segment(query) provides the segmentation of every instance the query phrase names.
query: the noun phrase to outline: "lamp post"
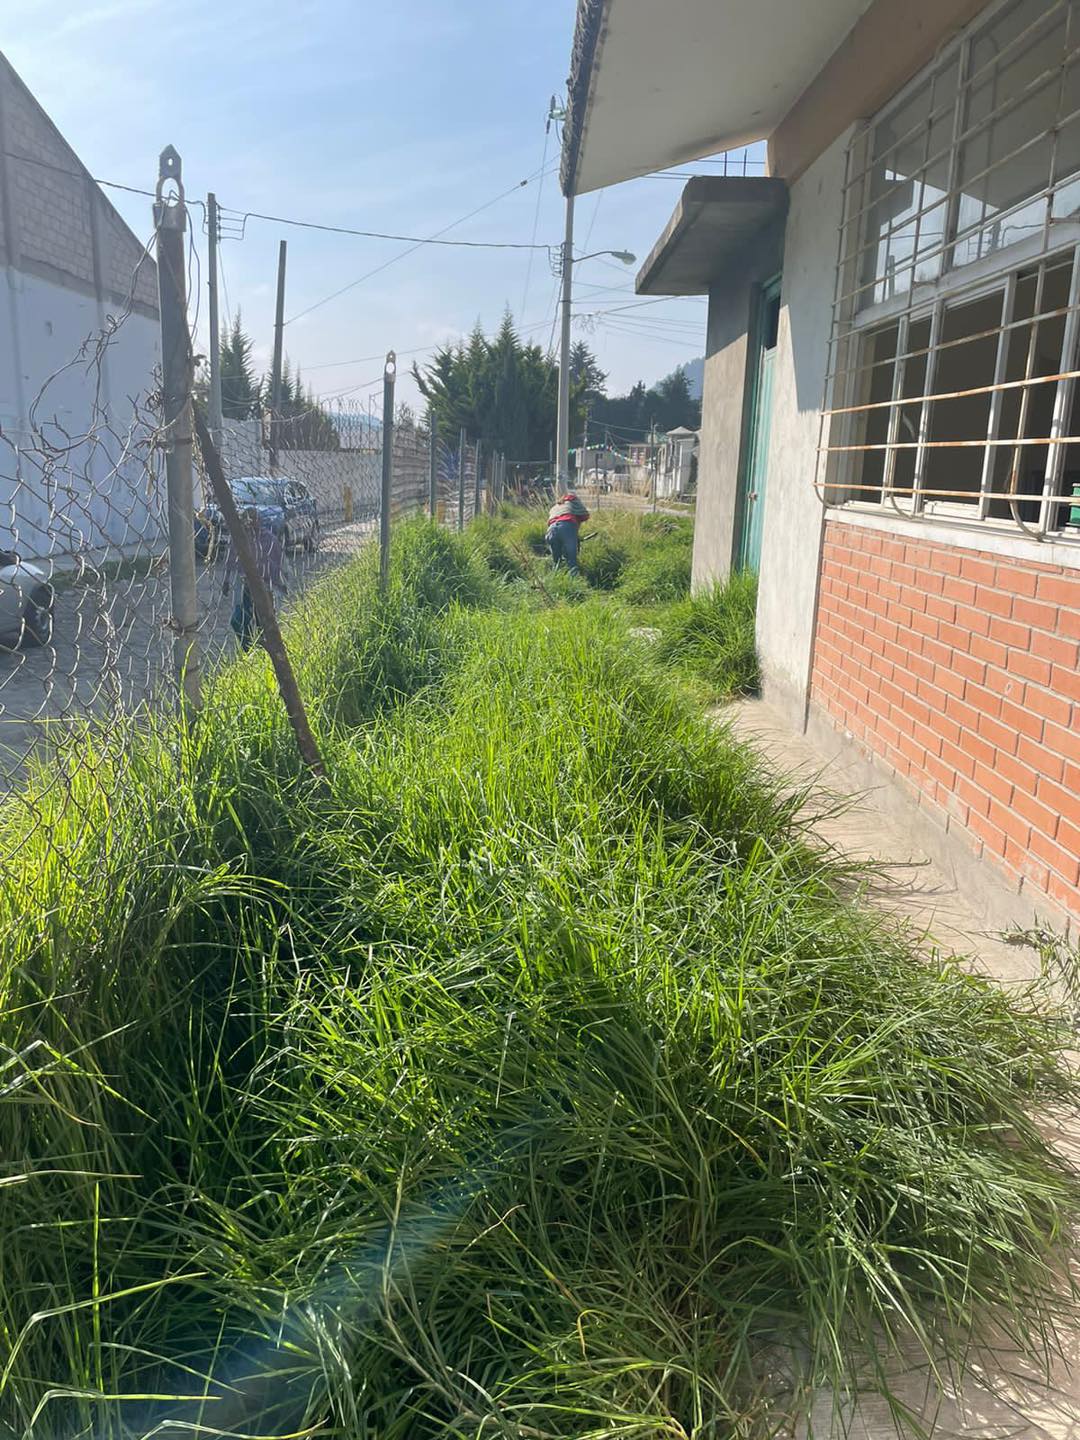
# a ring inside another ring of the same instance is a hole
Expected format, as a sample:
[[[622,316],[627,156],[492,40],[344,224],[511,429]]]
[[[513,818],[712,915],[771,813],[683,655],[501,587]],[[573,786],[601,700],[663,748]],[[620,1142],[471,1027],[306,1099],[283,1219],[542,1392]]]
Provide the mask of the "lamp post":
[[[557,481],[562,485],[568,480],[569,470],[570,351],[571,343],[572,273],[574,265],[599,256],[609,255],[627,265],[633,264],[636,257],[628,251],[600,250],[575,259],[573,255],[573,220],[574,198],[573,194],[566,196],[566,225],[562,253],[562,305],[556,448]]]

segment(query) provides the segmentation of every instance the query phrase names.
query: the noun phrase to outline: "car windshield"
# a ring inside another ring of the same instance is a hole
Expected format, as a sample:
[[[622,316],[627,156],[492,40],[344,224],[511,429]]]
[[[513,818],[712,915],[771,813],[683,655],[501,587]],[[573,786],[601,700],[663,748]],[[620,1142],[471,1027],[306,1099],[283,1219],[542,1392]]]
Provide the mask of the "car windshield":
[[[238,479],[230,482],[234,498],[239,505],[282,505],[284,486],[279,482],[266,478],[255,477]]]

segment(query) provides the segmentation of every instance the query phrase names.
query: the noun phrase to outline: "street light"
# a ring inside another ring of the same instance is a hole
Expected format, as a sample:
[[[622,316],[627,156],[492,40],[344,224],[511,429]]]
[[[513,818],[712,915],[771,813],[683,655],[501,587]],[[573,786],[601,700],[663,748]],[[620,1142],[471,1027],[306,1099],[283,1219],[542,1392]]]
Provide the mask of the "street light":
[[[573,218],[574,198],[572,194],[566,197],[566,227],[562,255],[562,309],[556,449],[557,482],[564,484],[569,478],[569,426],[572,277],[573,266],[595,257],[608,255],[627,265],[634,264],[636,257],[632,252],[621,250],[599,250],[578,258],[573,257]]]

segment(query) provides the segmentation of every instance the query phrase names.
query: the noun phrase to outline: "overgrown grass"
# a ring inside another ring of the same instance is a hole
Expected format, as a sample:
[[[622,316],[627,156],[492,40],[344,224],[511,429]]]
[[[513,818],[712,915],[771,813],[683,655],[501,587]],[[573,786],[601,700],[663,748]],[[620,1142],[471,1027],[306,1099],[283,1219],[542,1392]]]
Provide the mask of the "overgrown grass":
[[[752,574],[743,571],[732,576],[727,583],[700,592],[673,605],[663,617],[657,653],[661,661],[677,667],[704,682],[711,693],[726,696],[749,694],[757,690],[760,678],[755,646],[756,581]]]
[[[580,565],[586,585],[641,613],[639,619],[659,632],[658,657],[671,668],[695,680],[708,698],[725,699],[757,691],[759,676],[755,647],[756,584],[750,574],[736,574],[728,582],[690,597],[693,525],[686,517],[610,510],[600,512],[582,528],[594,537],[582,543]],[[543,518],[537,511],[516,506],[504,506],[499,516],[481,518],[469,532],[474,552],[496,576],[528,584],[547,601],[582,599],[582,588],[557,577],[543,557]]]
[[[958,1362],[989,1320],[1003,1320],[1037,1353],[1063,1299],[1054,1253],[1076,1218],[1077,1180],[1040,1134],[1039,1106],[1078,1100],[1062,1054],[1070,1036],[1034,990],[1008,997],[843,900],[791,797],[630,645],[621,611],[593,597],[571,607],[516,604],[467,542],[412,524],[398,536],[390,595],[378,601],[368,558],[323,583],[288,628],[333,781],[328,795],[303,782],[263,656],[223,671],[194,731],[170,724],[99,745],[99,786],[79,765],[66,803],[45,770],[33,779],[39,823],[12,807],[3,841],[25,840],[0,889],[3,1007],[0,1428],[12,1436],[141,1435],[166,1422],[215,1432],[289,1435],[303,1428],[361,1438],[765,1436],[800,1384],[844,1385],[900,1349]]]

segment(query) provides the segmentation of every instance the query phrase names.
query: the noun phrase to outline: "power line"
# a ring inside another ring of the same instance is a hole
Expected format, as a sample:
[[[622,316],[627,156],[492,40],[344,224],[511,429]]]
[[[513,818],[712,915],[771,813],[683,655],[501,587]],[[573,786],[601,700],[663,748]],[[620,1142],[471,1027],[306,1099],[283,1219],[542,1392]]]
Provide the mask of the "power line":
[[[666,334],[649,332],[631,327],[625,322],[605,320],[602,324],[614,333],[633,337],[638,339],[655,343],[665,343],[685,350],[691,346],[690,337],[680,338]]]
[[[596,201],[582,247],[583,250],[587,252],[589,248],[589,244],[605,192],[603,187],[597,193]]]
[[[544,139],[540,172],[540,183],[537,188],[537,194],[532,235],[531,239],[535,242],[539,224],[541,203],[543,192],[543,183],[546,172],[548,146],[550,135],[550,126],[545,126]],[[530,252],[528,262],[521,306],[522,316],[526,310],[531,278],[533,258],[534,253]]]
[[[0,151],[5,157],[24,163],[37,166],[63,176],[84,182],[88,180],[99,186],[149,198],[153,200],[158,199],[155,191],[92,176],[87,170],[72,170],[48,161],[6,149]],[[205,210],[205,204],[198,200],[191,200],[184,203],[194,204]]]
[[[590,312],[586,311],[579,311],[578,314],[609,314],[638,309],[661,303],[681,300],[685,301],[692,300],[700,303],[704,303],[703,297],[656,296],[648,299],[603,310]],[[687,321],[682,323],[695,323]]]
[[[446,232],[440,231],[429,237],[417,237],[403,234],[365,230],[248,211],[243,213],[243,220],[254,219],[282,225],[356,237],[407,242],[416,246],[431,245],[460,248],[525,250],[551,249],[546,243],[462,240],[445,240],[436,238]],[[529,183],[528,179],[522,180],[498,197],[500,199]],[[487,206],[483,206],[444,228],[450,230]]]
[[[522,242],[489,244],[485,242],[447,241],[440,238],[448,232],[526,186],[545,172],[541,169],[436,232],[432,236],[418,239],[404,236],[384,236],[380,238],[393,238],[410,241],[409,247],[371,270],[289,318],[285,323],[290,324],[337,298],[425,245],[458,246],[474,248],[521,249],[532,251],[536,249],[550,249],[548,245],[526,244]],[[343,232],[346,233],[363,234],[372,232]]]

